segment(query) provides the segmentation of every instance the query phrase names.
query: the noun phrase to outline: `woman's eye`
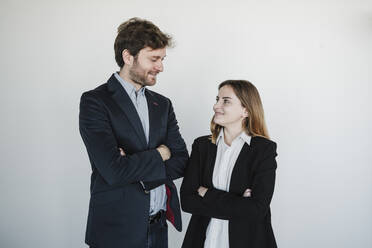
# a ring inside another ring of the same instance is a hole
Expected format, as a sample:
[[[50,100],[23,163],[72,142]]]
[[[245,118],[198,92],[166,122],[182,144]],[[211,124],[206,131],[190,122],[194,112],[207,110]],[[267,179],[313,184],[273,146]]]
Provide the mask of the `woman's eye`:
[[[225,99],[224,101],[224,105],[225,104],[229,103],[229,101]]]

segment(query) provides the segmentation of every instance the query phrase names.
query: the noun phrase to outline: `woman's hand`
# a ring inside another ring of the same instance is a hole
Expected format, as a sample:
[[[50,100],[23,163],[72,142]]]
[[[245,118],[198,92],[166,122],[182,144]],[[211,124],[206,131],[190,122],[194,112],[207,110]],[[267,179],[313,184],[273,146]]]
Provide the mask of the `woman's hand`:
[[[247,188],[243,194],[243,197],[251,197],[251,189]]]
[[[120,152],[121,157],[122,156],[125,156],[126,155],[123,149],[122,148],[118,148]]]
[[[198,193],[201,197],[205,197],[204,196],[206,193],[208,189],[209,188],[206,188],[202,186],[201,185],[198,189]]]

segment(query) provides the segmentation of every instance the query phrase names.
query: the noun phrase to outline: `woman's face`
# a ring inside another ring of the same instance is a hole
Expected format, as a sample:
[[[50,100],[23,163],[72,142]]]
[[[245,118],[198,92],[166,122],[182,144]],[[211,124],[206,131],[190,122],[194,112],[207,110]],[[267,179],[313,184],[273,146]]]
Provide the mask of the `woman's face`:
[[[233,90],[230,86],[227,85],[220,88],[218,95],[216,98],[216,102],[213,107],[215,113],[214,118],[214,122],[219,125],[225,127],[239,126],[242,127],[242,123],[243,119],[247,117],[248,114],[243,106],[242,106],[240,101],[235,94]]]

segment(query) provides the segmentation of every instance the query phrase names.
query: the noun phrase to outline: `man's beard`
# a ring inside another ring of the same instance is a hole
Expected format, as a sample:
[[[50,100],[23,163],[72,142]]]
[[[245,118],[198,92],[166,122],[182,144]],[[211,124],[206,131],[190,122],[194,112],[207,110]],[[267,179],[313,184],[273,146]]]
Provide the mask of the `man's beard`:
[[[154,79],[154,83],[148,82],[148,80],[146,78],[146,74],[142,68],[140,66],[136,60],[135,59],[133,66],[129,71],[129,77],[136,83],[143,86],[150,86],[156,83],[156,76]]]

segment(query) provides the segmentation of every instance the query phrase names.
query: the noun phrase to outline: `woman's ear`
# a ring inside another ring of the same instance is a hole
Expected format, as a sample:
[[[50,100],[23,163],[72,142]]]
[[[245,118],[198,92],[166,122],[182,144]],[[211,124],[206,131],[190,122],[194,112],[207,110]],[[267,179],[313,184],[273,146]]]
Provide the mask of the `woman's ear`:
[[[244,107],[243,113],[243,117],[246,118],[248,117],[248,113],[246,109]]]

